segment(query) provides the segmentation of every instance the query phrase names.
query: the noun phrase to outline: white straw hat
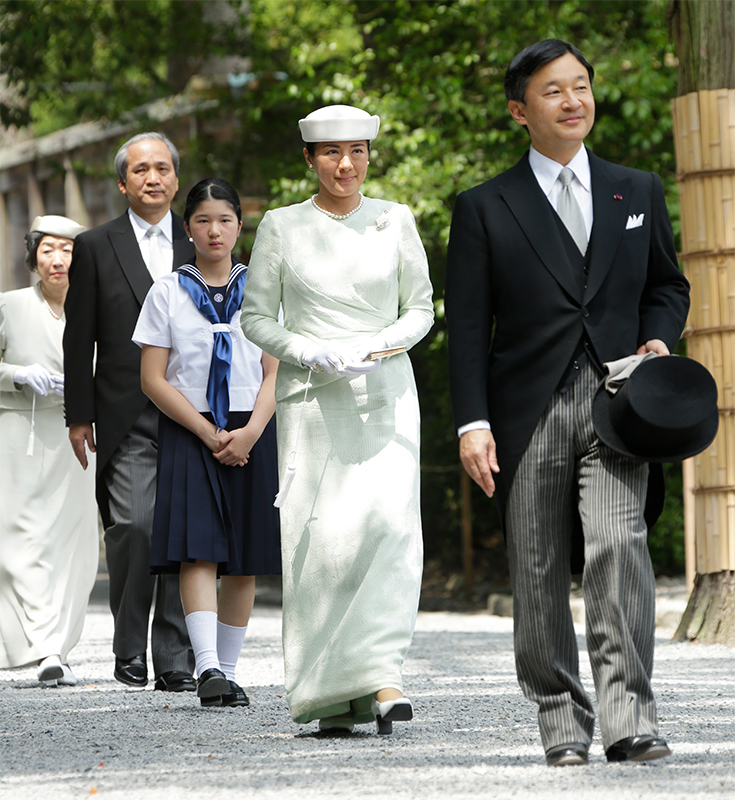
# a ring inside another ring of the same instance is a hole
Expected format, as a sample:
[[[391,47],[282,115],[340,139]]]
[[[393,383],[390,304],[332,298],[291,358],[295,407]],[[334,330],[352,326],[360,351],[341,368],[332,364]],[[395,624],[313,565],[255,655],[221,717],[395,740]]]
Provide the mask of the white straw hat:
[[[73,240],[79,234],[85,231],[85,227],[64,216],[54,215],[36,216],[31,226],[30,232],[39,232],[50,235],[69,239]]]
[[[380,125],[380,118],[356,107],[344,105],[330,105],[311,112],[304,119],[298,120],[303,141],[309,143],[331,141],[349,141],[374,140],[378,133]]]

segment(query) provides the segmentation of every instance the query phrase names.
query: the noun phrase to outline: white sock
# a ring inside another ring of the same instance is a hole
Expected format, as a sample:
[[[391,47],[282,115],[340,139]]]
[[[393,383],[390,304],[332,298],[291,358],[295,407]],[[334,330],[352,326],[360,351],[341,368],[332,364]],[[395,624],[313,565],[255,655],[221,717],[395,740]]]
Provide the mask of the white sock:
[[[221,669],[229,680],[235,681],[235,669],[248,626],[240,627],[236,627],[225,624],[217,620],[217,652]]]
[[[212,668],[221,669],[217,654],[217,617],[216,612],[201,611],[191,613],[185,617],[185,621],[195,658],[197,675],[201,676],[204,671]]]

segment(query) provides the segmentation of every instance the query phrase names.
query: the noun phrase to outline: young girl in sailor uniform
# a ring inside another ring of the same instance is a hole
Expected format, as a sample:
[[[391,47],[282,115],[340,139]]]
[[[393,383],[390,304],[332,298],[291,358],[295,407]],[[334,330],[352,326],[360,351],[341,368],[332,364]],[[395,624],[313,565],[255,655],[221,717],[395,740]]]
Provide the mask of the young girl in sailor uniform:
[[[255,575],[281,573],[278,512],[271,503],[277,489],[274,387],[278,362],[247,340],[240,329],[240,307],[246,287],[246,268],[231,257],[242,226],[239,196],[227,182],[209,177],[192,188],[187,198],[184,216],[186,230],[196,248],[196,260],[159,279],[148,293],[132,338],[142,349],[141,374],[142,388],[160,410],[157,491],[151,550],[152,573],[178,572],[185,620],[196,660],[197,692],[203,706],[244,706],[250,701],[235,680],[235,667],[243,643],[254,599]],[[221,579],[218,598],[217,579]]]

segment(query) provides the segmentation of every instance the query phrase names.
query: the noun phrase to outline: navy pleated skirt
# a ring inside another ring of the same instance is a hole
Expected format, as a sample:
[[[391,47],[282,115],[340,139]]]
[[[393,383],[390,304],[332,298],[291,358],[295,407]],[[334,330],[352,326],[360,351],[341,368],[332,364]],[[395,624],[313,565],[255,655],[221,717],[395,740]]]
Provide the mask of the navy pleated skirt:
[[[248,463],[242,467],[222,466],[198,437],[162,413],[159,419],[157,489],[151,548],[151,573],[178,573],[181,562],[205,561],[218,564],[218,575],[240,576],[281,574],[280,534],[278,510],[272,506],[278,487],[275,419],[271,419],[249,456]],[[230,412],[227,430],[233,430],[244,426],[250,418],[250,412]]]

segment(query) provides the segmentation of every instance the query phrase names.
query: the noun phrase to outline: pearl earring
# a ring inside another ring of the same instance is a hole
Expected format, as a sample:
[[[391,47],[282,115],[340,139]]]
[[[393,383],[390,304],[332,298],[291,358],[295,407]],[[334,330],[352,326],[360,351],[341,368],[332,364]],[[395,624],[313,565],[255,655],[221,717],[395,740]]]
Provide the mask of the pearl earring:
[[[311,164],[309,164],[309,169],[312,170],[313,170],[313,165]]]

